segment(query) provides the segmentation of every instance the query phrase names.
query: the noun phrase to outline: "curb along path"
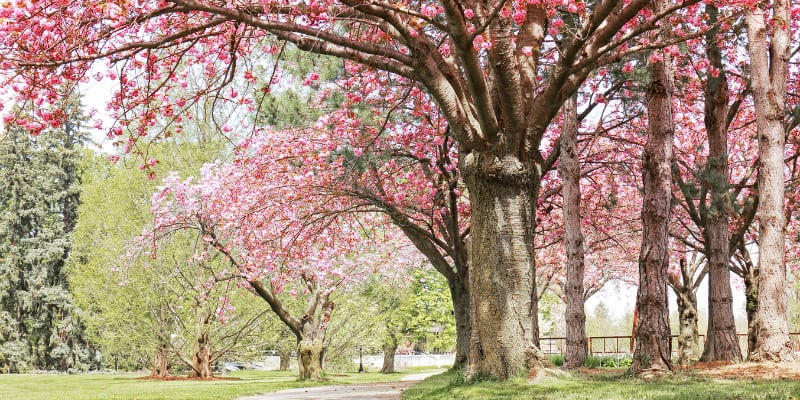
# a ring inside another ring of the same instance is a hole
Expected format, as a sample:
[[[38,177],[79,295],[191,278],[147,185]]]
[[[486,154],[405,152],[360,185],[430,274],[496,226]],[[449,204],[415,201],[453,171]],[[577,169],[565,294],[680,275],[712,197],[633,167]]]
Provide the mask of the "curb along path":
[[[402,391],[427,377],[441,373],[441,371],[420,374],[413,374],[405,376],[399,381],[382,383],[370,383],[339,385],[323,386],[285,390],[266,394],[244,397],[238,400],[314,400],[318,399],[333,400],[398,400]]]

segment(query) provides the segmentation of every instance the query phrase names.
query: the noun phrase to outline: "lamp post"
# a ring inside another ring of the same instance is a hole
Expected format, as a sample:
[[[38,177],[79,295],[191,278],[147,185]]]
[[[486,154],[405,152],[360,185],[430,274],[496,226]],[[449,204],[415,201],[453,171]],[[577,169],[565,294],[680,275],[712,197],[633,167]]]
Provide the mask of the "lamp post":
[[[363,364],[362,348],[363,347],[359,346],[359,368],[358,372],[360,373],[364,373],[365,371]]]

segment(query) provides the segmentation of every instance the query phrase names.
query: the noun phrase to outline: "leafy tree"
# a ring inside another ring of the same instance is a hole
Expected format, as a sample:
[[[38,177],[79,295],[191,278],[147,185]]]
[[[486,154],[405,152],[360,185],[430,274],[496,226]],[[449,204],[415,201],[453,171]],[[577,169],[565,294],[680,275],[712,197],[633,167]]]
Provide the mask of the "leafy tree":
[[[423,266],[412,270],[408,277],[402,277],[398,280],[382,279],[368,283],[363,294],[374,303],[374,314],[379,320],[375,325],[375,331],[379,338],[379,344],[384,357],[381,373],[394,373],[394,356],[400,346],[407,342],[412,343],[419,350],[431,352],[452,351],[456,344],[456,327],[452,317],[453,311],[446,280],[432,268]]]
[[[80,107],[75,101],[65,105],[66,123],[58,129],[43,129],[38,136],[33,136],[22,126],[13,123],[7,124],[0,145],[0,344],[0,372],[21,372],[33,369],[82,370],[99,367],[100,356],[89,343],[77,308],[70,293],[64,266],[72,248],[70,236],[75,226],[80,195],[78,169],[81,148],[85,135]]]
[[[76,247],[69,265],[70,277],[75,295],[79,302],[90,311],[89,324],[93,339],[109,354],[121,359],[126,367],[149,365],[156,376],[168,375],[174,361],[185,363],[193,376],[209,377],[214,360],[232,356],[255,344],[253,334],[260,333],[262,310],[254,310],[249,292],[229,286],[207,285],[227,264],[221,260],[192,258],[203,241],[189,235],[179,236],[169,243],[161,243],[157,250],[161,257],[151,261],[149,252],[140,258],[128,256],[122,261],[130,247],[130,243],[151,221],[149,198],[157,184],[140,171],[119,164],[112,164],[99,155],[87,152],[83,161],[84,200],[79,210],[79,220],[75,235]],[[156,174],[166,169],[179,169],[192,173],[203,162],[222,153],[221,145],[215,142],[201,141],[152,146],[148,150],[151,156],[166,160],[151,167]],[[185,269],[193,269],[196,273],[186,274]]]

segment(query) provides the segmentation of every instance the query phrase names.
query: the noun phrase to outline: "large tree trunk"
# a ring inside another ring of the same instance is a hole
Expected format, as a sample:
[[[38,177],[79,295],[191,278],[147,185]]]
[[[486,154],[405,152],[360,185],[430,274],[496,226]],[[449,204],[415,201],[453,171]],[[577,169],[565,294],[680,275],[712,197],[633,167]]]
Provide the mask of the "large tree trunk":
[[[470,335],[469,318],[470,306],[469,295],[467,287],[468,282],[463,281],[461,277],[457,276],[450,285],[451,298],[453,303],[454,314],[456,327],[456,352],[455,356],[454,367],[464,366],[467,362],[469,354]]]
[[[537,347],[538,329],[533,244],[536,196],[538,178],[532,168],[509,156],[501,158],[476,151],[461,156],[462,169],[469,192],[472,208],[471,243],[469,247],[470,273],[470,321],[471,335],[469,357],[469,374],[471,378],[488,375],[501,379],[506,379],[524,372],[534,373],[541,364]]]
[[[398,345],[398,339],[396,335],[392,334],[387,336],[384,340],[382,344],[382,350],[384,355],[383,360],[383,364],[380,372],[385,374],[394,373],[396,368],[394,367],[395,361],[395,355]]]
[[[581,196],[580,179],[580,167],[578,162],[577,145],[577,109],[576,100],[573,95],[565,103],[562,111],[564,118],[560,144],[561,152],[558,170],[563,182],[562,187],[567,264],[565,288],[566,306],[565,316],[566,324],[566,349],[564,357],[564,367],[568,369],[574,369],[582,366],[587,354],[587,340],[585,332],[585,323],[586,319],[583,300],[584,260],[583,235],[581,229],[580,200]]]
[[[643,175],[644,191],[642,211],[643,233],[639,262],[639,284],[637,296],[637,306],[640,316],[636,332],[636,342],[630,371],[636,374],[649,370],[658,373],[672,370],[671,353],[671,343],[667,294],[667,272],[669,264],[669,234],[668,230],[671,199],[671,178],[672,146],[674,131],[671,103],[672,81],[665,54],[665,59],[654,63],[652,67],[652,81],[647,89],[648,119],[647,141],[643,150]],[[661,0],[656,8],[661,10],[664,6]]]
[[[788,68],[791,18],[788,0],[774,0],[771,21],[772,40],[768,45],[765,12],[759,5],[746,10],[746,19],[751,71],[751,77],[759,143],[759,166],[758,181],[759,207],[758,211],[759,231],[759,259],[758,300],[756,316],[757,334],[755,349],[750,355],[750,361],[781,361],[794,359],[791,343],[788,333],[787,302],[785,290],[786,278],[784,251],[784,237],[785,219],[783,211],[784,199],[784,151],[785,145],[784,128],[786,81]]]
[[[194,378],[209,379],[213,377],[211,366],[211,344],[207,333],[202,333],[197,339],[195,345],[194,354],[192,358],[192,363],[189,375],[190,378]]]
[[[171,367],[168,355],[168,345],[164,344],[159,344],[156,348],[155,354],[154,355],[151,376],[156,377],[165,377],[170,376],[171,372]]]
[[[313,380],[320,381],[324,379],[323,368],[322,363],[324,350],[323,339],[319,337],[314,338],[306,337],[299,341],[298,346],[298,361],[300,380]]]
[[[700,352],[699,349],[699,336],[698,323],[697,300],[693,287],[689,285],[681,287],[676,293],[679,317],[678,356],[678,364],[682,366],[689,365],[692,361],[696,361]]]
[[[712,67],[721,71],[717,77],[708,74],[705,93],[705,125],[709,140],[708,181],[711,197],[711,204],[704,213],[707,225],[705,230],[709,275],[709,319],[705,346],[701,360],[706,361],[738,361],[742,358],[737,336],[733,312],[729,262],[729,219],[730,205],[728,175],[729,171],[727,145],[728,86],[719,48],[716,42],[718,31],[717,19],[718,9],[709,3],[706,7],[709,26],[713,27],[706,35],[707,54]]]

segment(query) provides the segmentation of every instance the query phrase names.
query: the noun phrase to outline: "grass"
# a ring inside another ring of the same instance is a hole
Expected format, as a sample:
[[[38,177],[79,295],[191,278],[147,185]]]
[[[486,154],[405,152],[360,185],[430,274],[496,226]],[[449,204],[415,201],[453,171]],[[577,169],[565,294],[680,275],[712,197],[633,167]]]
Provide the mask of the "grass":
[[[296,371],[289,372],[267,371],[237,371],[224,376],[240,379],[236,380],[195,381],[161,381],[136,379],[142,374],[86,375],[35,374],[0,375],[0,400],[145,400],[218,400],[235,399],[240,397],[285,389],[333,384],[398,381],[405,373],[387,374],[374,373],[362,373],[332,374],[327,383],[300,382],[296,381]]]
[[[734,380],[712,379],[680,374],[649,381],[626,377],[620,372],[609,372],[597,375],[579,375],[545,378],[534,384],[530,384],[524,379],[515,379],[508,382],[486,381],[473,384],[463,384],[458,371],[450,371],[431,377],[403,392],[403,400],[497,400],[501,399],[520,400],[572,400],[605,399],[634,400],[639,399],[656,400],[691,399],[738,400],[756,399],[763,400],[800,400],[800,381],[792,380],[758,381],[743,379]]]

